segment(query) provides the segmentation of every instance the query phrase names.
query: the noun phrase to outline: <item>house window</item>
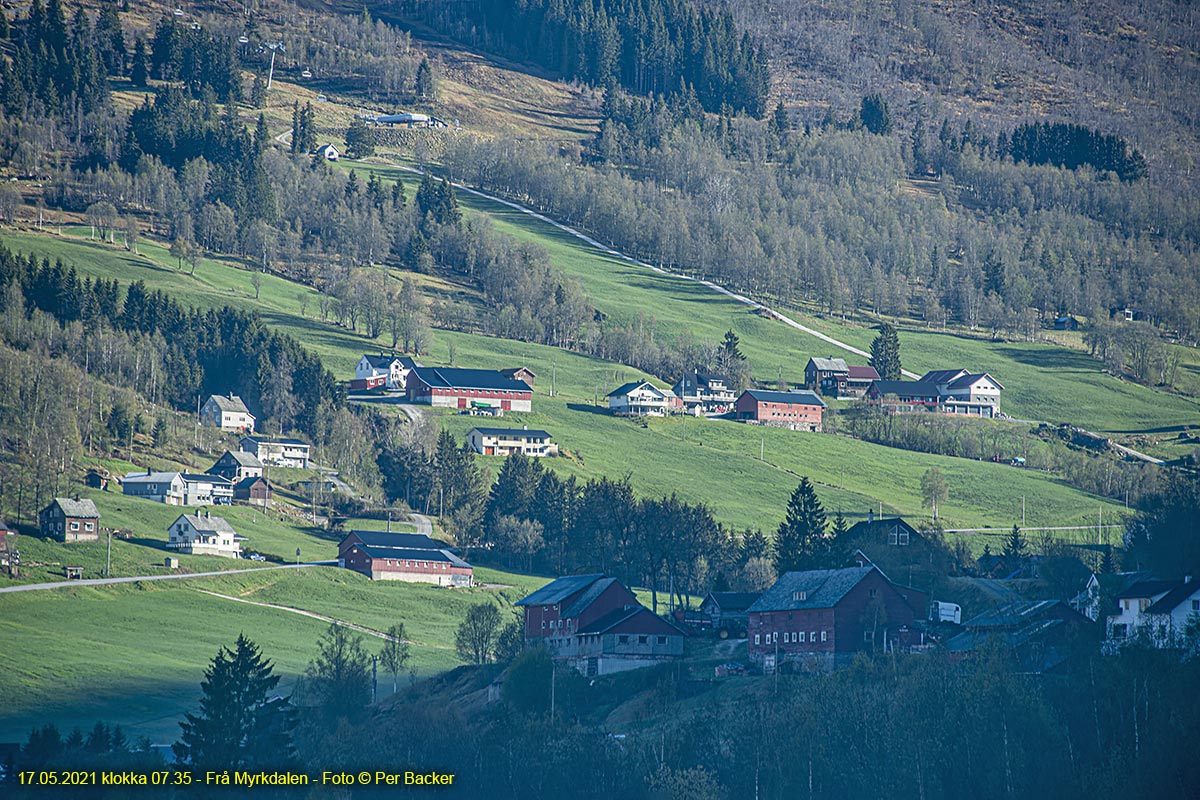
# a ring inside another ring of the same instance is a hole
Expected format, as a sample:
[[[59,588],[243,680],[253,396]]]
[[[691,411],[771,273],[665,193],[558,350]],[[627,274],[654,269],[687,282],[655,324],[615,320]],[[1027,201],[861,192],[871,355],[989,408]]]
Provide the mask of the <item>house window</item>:
[[[874,598],[877,594],[877,590],[873,588],[869,590],[869,597]]]
[[[658,636],[657,639],[657,644],[661,645],[666,644],[667,640],[667,636]]]
[[[798,590],[793,592],[793,601],[803,601],[807,599],[807,591]]]
[[[894,529],[889,532],[889,539],[888,541],[889,545],[898,545],[898,531]]]
[[[773,642],[776,643],[778,642],[778,632],[775,632],[772,634],[773,638]]]
[[[874,632],[871,630],[865,630],[863,633],[863,641],[869,643],[874,641]]]
[[[542,629],[545,630],[546,628],[546,621],[544,620],[542,620],[541,625]]]
[[[904,531],[902,530],[899,535],[899,544],[902,546],[907,546],[909,543],[909,539],[910,535],[908,531]]]
[[[754,639],[755,646],[756,645],[760,645],[760,634],[755,634]]]
[[[805,641],[805,636],[804,632],[800,632],[798,635],[799,639],[799,643],[804,643]]]
[[[816,643],[817,639],[817,632],[815,631],[811,631],[810,634],[810,642]]]
[[[827,640],[827,631],[823,630],[821,632],[821,642],[826,642]]]
[[[1193,599],[1191,602],[1191,608],[1193,612],[1200,612],[1200,599]]]
[[[78,531],[79,529],[79,523],[77,522],[71,522],[70,525],[70,529],[73,531]]]
[[[648,643],[648,636],[644,635],[640,635],[638,638],[638,644],[644,645]]]
[[[620,635],[618,638],[618,644],[627,644],[629,639],[628,635]]]

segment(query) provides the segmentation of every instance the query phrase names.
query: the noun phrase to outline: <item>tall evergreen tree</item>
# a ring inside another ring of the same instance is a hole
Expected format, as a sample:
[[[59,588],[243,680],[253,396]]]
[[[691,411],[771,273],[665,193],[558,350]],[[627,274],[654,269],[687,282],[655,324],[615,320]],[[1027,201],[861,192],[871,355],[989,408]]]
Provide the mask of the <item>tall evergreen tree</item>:
[[[900,380],[902,376],[902,370],[900,356],[900,345],[896,329],[887,322],[881,324],[879,333],[872,343],[870,350],[870,364],[878,373],[883,380]]]
[[[781,575],[789,571],[813,569],[826,566],[830,555],[830,541],[827,535],[827,517],[810,480],[805,476],[791,496],[785,520],[781,523],[777,532],[775,544],[776,571]]]
[[[257,646],[242,634],[238,638],[233,649],[221,648],[204,673],[199,714],[186,713],[180,739],[171,747],[179,765],[236,770],[249,767],[281,765],[291,758],[290,711],[287,700],[271,702],[270,698],[280,679]]]
[[[433,99],[436,93],[436,82],[433,70],[427,58],[423,58],[418,67],[415,82],[415,92],[418,98],[425,99]]]
[[[138,37],[135,41],[134,52],[131,66],[130,75],[131,83],[135,86],[143,87],[147,85],[148,77],[147,56],[144,42],[142,38]]]
[[[1010,569],[1015,568],[1019,563],[1027,554],[1027,544],[1019,526],[1014,525],[1006,539],[1002,554],[1006,562],[1006,566]]]

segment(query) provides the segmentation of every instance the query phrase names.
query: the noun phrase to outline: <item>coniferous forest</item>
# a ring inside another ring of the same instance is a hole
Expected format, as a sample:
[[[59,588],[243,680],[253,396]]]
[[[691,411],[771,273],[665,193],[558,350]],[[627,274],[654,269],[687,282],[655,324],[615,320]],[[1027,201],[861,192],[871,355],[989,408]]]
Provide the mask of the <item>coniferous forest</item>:
[[[449,2],[422,0],[396,0],[391,8],[466,42],[523,61],[530,61],[565,79],[576,79],[596,86],[619,85],[638,95],[695,93],[704,109],[715,112],[725,108],[759,117],[765,113],[769,79],[765,58],[747,33],[738,30],[727,10],[703,7],[680,0],[531,0],[453,0]]]

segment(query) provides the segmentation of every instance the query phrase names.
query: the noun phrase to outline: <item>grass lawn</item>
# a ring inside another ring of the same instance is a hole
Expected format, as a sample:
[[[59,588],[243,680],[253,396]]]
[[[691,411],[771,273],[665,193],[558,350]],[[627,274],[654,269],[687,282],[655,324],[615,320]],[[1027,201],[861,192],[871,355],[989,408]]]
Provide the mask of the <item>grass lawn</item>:
[[[1020,496],[1026,495],[1029,524],[1066,525],[1093,513],[1102,501],[1065,485],[1052,476],[989,464],[923,455],[837,437],[795,433],[719,421],[684,419],[641,423],[612,417],[596,405],[615,384],[645,376],[636,369],[551,347],[439,330],[425,363],[448,364],[450,345],[455,345],[455,364],[494,369],[523,363],[539,375],[533,414],[508,416],[500,424],[545,428],[571,456],[548,461],[550,467],[583,478],[629,474],[640,492],[649,496],[676,492],[685,501],[707,503],[722,522],[739,527],[775,528],[800,475],[810,475],[829,510],[843,509],[849,518],[862,517],[870,507],[915,516],[923,513],[918,489],[921,474],[935,464],[949,477],[951,495],[944,521],[951,527],[1008,526],[1019,519]],[[265,276],[260,298],[255,302],[248,272],[218,260],[204,260],[194,277],[176,269],[162,246],[144,241],[138,258],[120,248],[79,239],[86,229],[61,237],[23,233],[6,237],[9,247],[62,257],[86,273],[145,280],[150,288],[168,290],[184,302],[204,306],[227,303],[242,308],[257,308],[266,321],[311,346],[338,376],[348,376],[363,351],[377,349],[382,344],[300,313],[300,296],[307,292],[309,313],[316,307],[314,291],[273,276]],[[752,328],[742,334],[749,356],[785,347],[784,339],[802,341],[791,329],[747,313]],[[480,422],[479,418],[445,415],[441,422],[458,436]],[[691,313],[699,319],[710,301],[697,298]],[[710,317],[713,334],[726,330],[727,319]],[[557,397],[547,398],[550,373],[554,373]],[[770,332],[765,339],[752,334],[760,325]],[[268,553],[270,532],[259,536]],[[499,460],[486,459],[487,467],[498,470]],[[727,302],[712,294],[711,303],[718,307]],[[664,305],[671,306],[667,290],[662,291]],[[1105,508],[1116,519],[1117,505]]]
[[[279,689],[288,694],[314,652],[326,622],[286,611],[245,604],[206,594],[202,590],[301,609],[381,630],[402,620],[413,644],[411,664],[420,676],[442,671],[460,663],[453,650],[454,631],[470,604],[492,599],[506,606],[547,580],[481,568],[478,579],[512,588],[464,591],[395,582],[373,582],[353,572],[330,567],[300,571],[284,570],[181,581],[62,589],[0,595],[0,639],[12,645],[0,648],[0,689],[6,699],[0,714],[0,741],[24,740],[33,725],[53,722],[66,731],[77,724],[85,729],[100,720],[121,724],[131,737],[146,735],[156,742],[171,742],[178,734],[177,720],[186,711],[196,709],[203,670],[219,647],[231,644],[243,632],[260,645],[283,678]],[[391,678],[379,675],[380,696],[391,692]],[[367,651],[378,652],[381,640],[367,636]]]
[[[865,363],[865,358],[844,352],[808,334],[760,316],[745,306],[692,282],[662,275],[594,249],[563,231],[502,204],[467,192],[459,192],[460,205],[491,217],[498,231],[537,242],[547,249],[555,265],[581,282],[594,305],[614,320],[653,319],[664,337],[690,336],[699,341],[719,342],[727,329],[735,329],[758,380],[773,384],[780,372],[791,385],[803,384],[803,370],[809,356],[845,356],[849,363]],[[1056,345],[994,342],[941,332],[906,329],[900,333],[904,367],[916,372],[955,367],[990,372],[1005,386],[1002,409],[1016,418],[1068,422],[1095,431],[1122,435],[1200,424],[1200,401],[1121,380],[1102,371],[1100,363],[1081,352]],[[792,310],[788,314],[805,325],[866,351],[875,335],[873,328]],[[1184,388],[1194,388],[1193,374],[1200,375],[1200,352],[1180,347],[1183,352],[1180,369]],[[416,178],[395,168],[346,163],[341,168],[372,171],[416,185]]]

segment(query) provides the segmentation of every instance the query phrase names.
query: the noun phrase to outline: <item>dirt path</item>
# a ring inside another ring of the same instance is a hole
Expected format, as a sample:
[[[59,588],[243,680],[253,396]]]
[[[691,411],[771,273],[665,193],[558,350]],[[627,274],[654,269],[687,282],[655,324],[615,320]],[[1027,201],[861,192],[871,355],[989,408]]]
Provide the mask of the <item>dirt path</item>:
[[[291,613],[346,627],[378,638],[390,641],[394,639],[386,633],[353,623],[301,609],[282,605],[250,600],[224,594],[209,590],[197,589],[201,593],[235,602],[258,606]],[[402,640],[408,643],[415,644],[409,640]]]

